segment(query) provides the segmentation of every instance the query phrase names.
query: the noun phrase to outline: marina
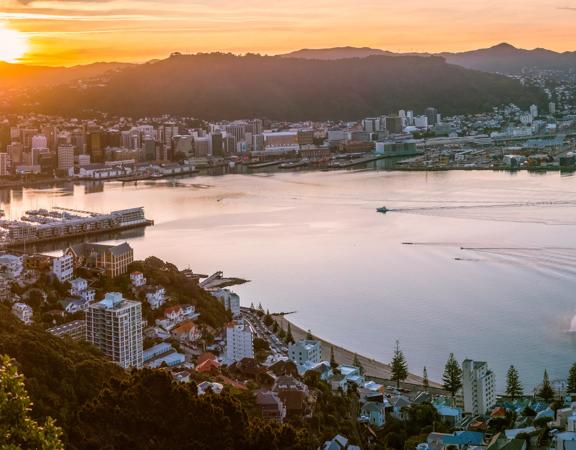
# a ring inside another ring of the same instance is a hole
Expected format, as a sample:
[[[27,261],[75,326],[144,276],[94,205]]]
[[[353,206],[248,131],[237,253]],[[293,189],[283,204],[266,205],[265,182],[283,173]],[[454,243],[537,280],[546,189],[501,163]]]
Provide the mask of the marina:
[[[132,208],[114,211],[105,214],[59,207],[55,207],[50,210],[44,209],[27,210],[20,220],[0,220],[0,248],[11,248],[31,244],[54,241],[135,228],[151,226],[155,223],[145,217],[143,207]]]

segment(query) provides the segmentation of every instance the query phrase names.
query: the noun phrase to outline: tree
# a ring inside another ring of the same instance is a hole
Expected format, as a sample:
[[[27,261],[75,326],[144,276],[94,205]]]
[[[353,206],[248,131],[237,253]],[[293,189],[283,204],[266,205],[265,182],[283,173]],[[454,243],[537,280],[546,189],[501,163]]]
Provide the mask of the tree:
[[[425,391],[427,392],[429,388],[429,381],[428,377],[427,370],[426,366],[424,366],[423,371],[423,379],[422,383]]]
[[[61,430],[57,427],[52,419],[48,418],[43,427],[29,417],[32,404],[24,383],[22,376],[18,374],[17,370],[8,356],[3,356],[0,362],[0,448],[14,450],[23,449],[59,450],[64,448],[60,440]]]
[[[574,363],[571,367],[569,373],[568,379],[567,382],[567,392],[570,393],[576,393],[576,363]]]
[[[506,395],[510,397],[514,400],[515,399],[523,394],[523,389],[521,383],[519,379],[519,375],[517,370],[512,364],[507,373],[506,391]]]
[[[291,325],[292,324],[288,323],[288,326],[285,340],[287,344],[289,344],[294,343],[294,339],[291,330]]]
[[[307,332],[306,336],[306,340],[314,340],[314,336],[312,334],[310,328]]]
[[[462,386],[462,370],[458,362],[455,358],[453,353],[451,353],[447,362],[444,369],[443,378],[443,385],[445,390],[451,394],[453,403],[455,399],[455,395]]]
[[[400,383],[406,379],[408,375],[408,370],[407,363],[405,357],[403,353],[399,347],[399,342],[397,339],[396,343],[396,347],[394,353],[393,358],[390,365],[392,375],[391,380],[395,382],[398,389],[400,387]]]
[[[331,346],[330,359],[330,366],[334,369],[338,367],[338,363],[336,361],[334,352],[334,348],[335,347]]]
[[[363,374],[364,374],[364,369],[357,354],[355,352],[353,362],[353,366],[357,367],[360,369],[360,373]]]
[[[538,396],[542,398],[547,402],[554,398],[555,393],[549,380],[549,376],[548,375],[547,370],[544,371],[543,381],[540,389],[538,393]]]

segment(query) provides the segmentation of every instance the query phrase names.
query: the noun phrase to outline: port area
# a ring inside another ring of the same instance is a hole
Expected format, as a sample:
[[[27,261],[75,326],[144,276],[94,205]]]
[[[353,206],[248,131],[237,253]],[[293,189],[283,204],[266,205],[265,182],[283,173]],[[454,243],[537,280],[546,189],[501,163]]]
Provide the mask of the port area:
[[[15,248],[30,244],[43,243],[98,234],[150,226],[154,225],[154,221],[146,218],[143,207],[138,207],[115,211],[105,214],[59,207],[55,207],[50,210],[42,209],[26,211],[25,215],[18,220],[0,219],[0,249],[7,248]]]

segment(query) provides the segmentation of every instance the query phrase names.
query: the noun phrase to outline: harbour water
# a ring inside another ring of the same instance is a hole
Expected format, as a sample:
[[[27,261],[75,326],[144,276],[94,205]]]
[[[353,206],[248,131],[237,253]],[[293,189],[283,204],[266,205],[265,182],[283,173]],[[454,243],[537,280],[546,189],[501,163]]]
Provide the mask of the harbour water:
[[[216,270],[253,281],[237,288],[244,305],[261,303],[272,311],[297,311],[290,320],[330,341],[383,361],[390,360],[395,340],[399,339],[412,372],[420,373],[425,364],[432,379],[440,379],[443,365],[451,351],[459,358],[486,360],[496,373],[497,385],[502,389],[508,365],[515,364],[528,391],[539,382],[546,367],[553,378],[563,378],[576,358],[576,333],[569,333],[576,313],[576,178],[555,173],[547,174],[476,172],[387,172],[366,170],[351,172],[303,172],[250,175],[203,176],[132,183],[115,182],[0,191],[0,206],[10,218],[18,218],[28,209],[60,207],[99,212],[141,206],[156,225],[128,237],[138,259],[153,255],[199,272],[210,273]],[[385,214],[375,212],[381,205],[393,210]]]

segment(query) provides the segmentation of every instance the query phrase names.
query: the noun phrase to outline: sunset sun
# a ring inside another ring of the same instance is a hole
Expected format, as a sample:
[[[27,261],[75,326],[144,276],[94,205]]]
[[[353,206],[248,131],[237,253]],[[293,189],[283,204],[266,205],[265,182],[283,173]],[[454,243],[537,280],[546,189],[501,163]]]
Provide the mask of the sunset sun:
[[[28,49],[28,41],[26,35],[15,30],[9,29],[0,24],[0,61],[9,62],[17,62],[25,54]]]

